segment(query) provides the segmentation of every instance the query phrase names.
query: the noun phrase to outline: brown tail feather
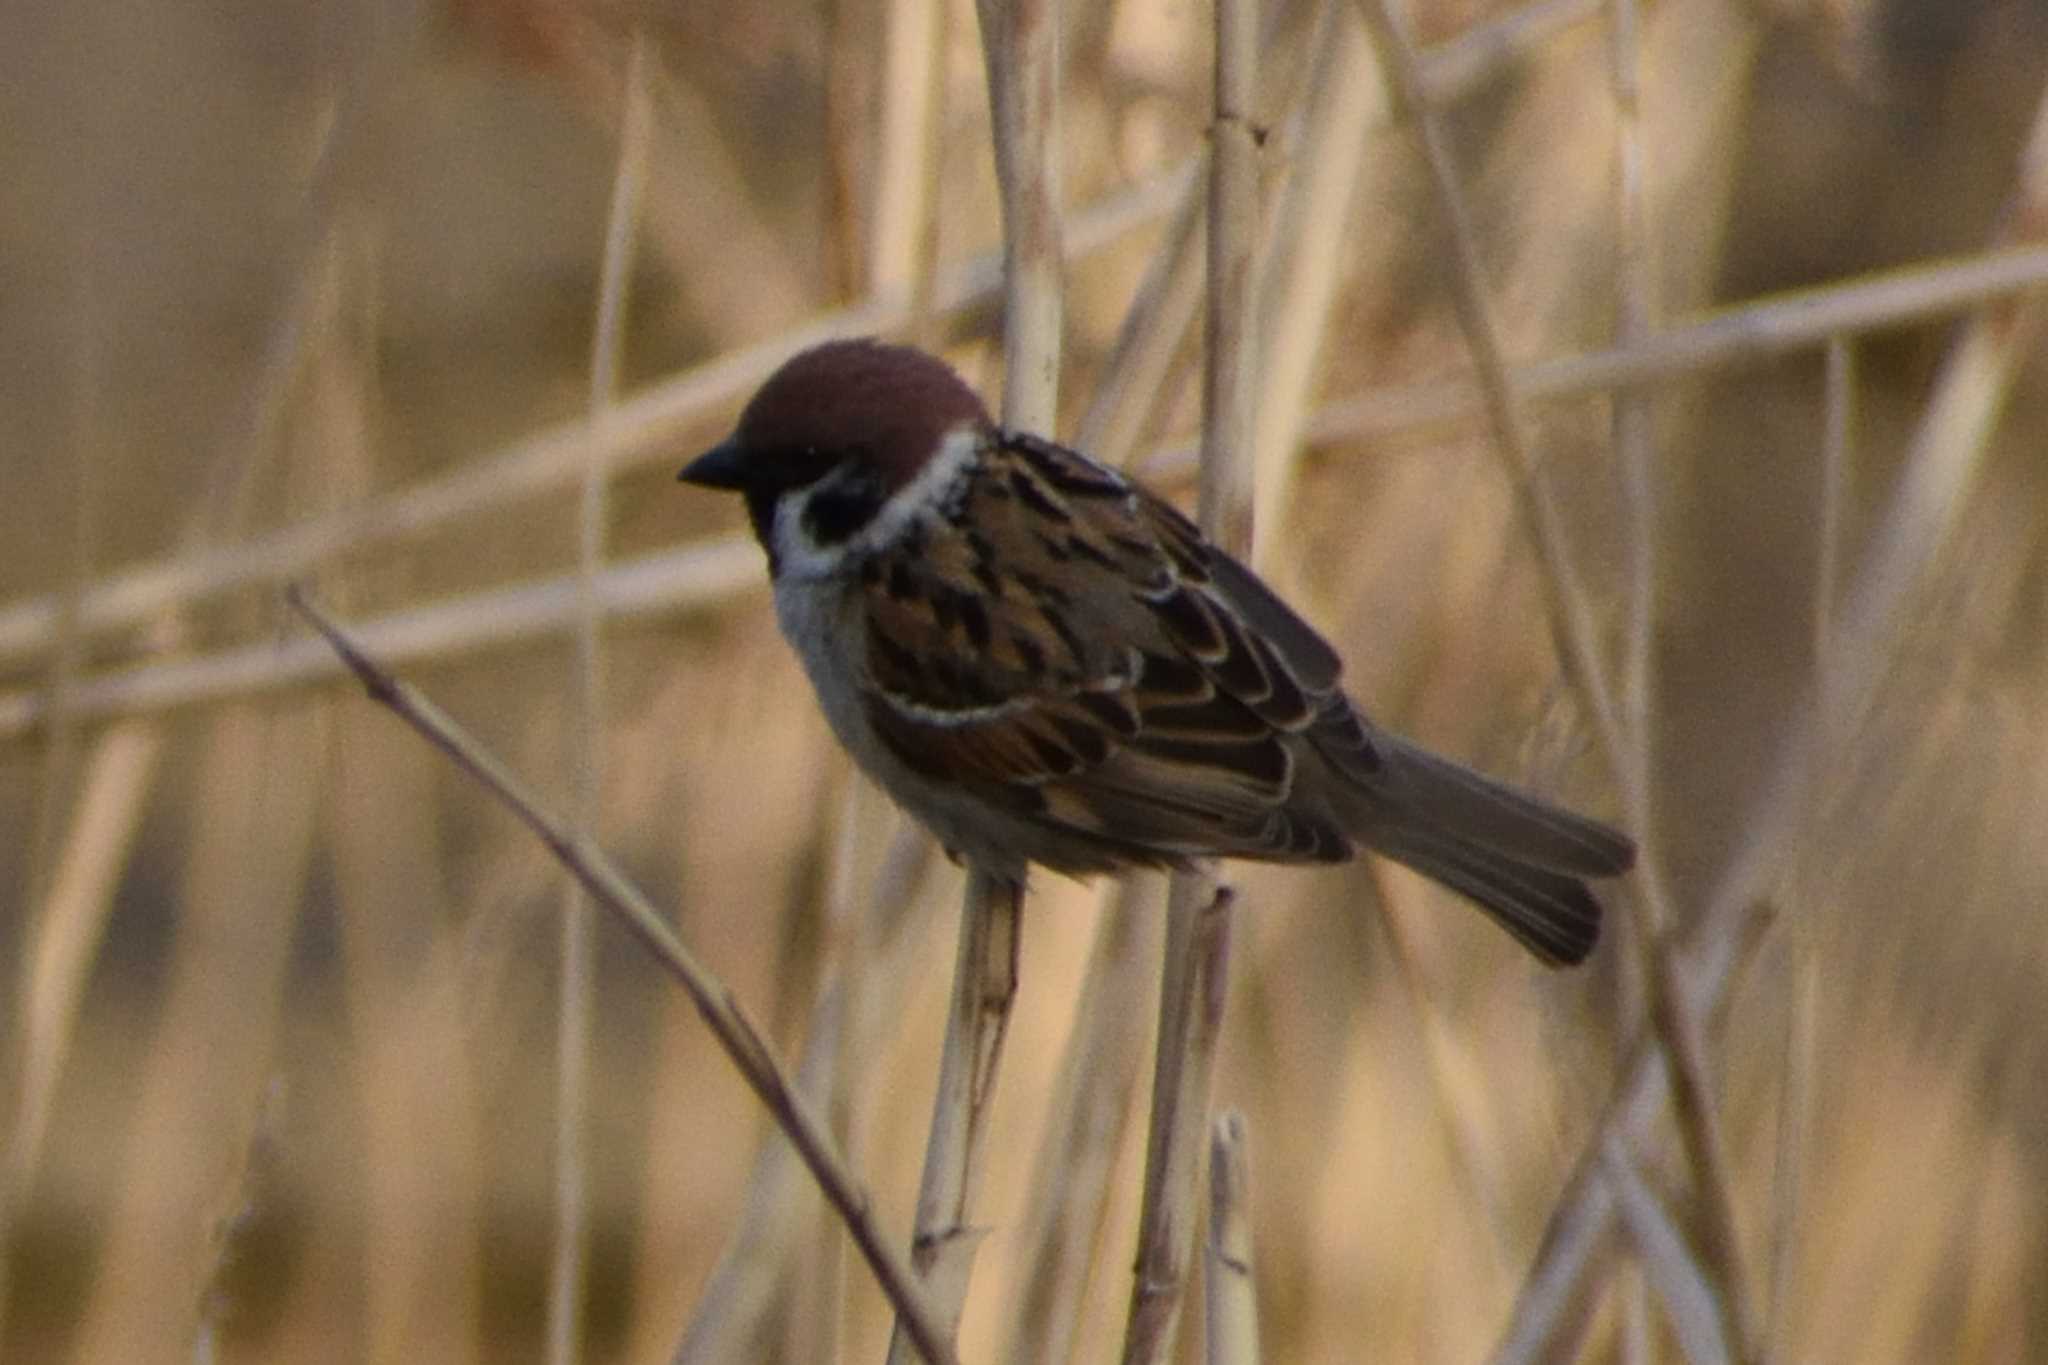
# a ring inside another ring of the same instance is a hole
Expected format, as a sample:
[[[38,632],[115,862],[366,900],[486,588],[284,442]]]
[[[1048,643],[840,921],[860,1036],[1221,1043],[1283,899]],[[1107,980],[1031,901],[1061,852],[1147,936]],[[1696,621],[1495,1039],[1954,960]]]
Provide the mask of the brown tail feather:
[[[1587,957],[1597,942],[1602,909],[1584,882],[1575,876],[1530,864],[1426,826],[1392,825],[1374,829],[1369,838],[1375,850],[1461,893],[1479,905],[1539,959],[1552,966],[1574,965]]]

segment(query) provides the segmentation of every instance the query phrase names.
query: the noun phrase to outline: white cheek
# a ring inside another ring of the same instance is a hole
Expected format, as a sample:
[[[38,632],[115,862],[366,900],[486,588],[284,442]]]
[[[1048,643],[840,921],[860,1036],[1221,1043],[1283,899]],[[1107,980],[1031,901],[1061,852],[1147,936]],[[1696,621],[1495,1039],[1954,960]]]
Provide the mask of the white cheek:
[[[788,579],[818,579],[845,572],[848,565],[897,541],[915,522],[943,505],[981,450],[982,432],[965,424],[951,431],[918,475],[889,498],[871,521],[854,536],[837,544],[821,545],[811,537],[804,514],[810,501],[830,479],[787,493],[776,504],[771,534],[780,577]]]
[[[810,580],[831,576],[845,563],[846,545],[819,546],[808,531],[804,514],[816,488],[811,487],[786,494],[776,502],[771,532],[779,580]]]

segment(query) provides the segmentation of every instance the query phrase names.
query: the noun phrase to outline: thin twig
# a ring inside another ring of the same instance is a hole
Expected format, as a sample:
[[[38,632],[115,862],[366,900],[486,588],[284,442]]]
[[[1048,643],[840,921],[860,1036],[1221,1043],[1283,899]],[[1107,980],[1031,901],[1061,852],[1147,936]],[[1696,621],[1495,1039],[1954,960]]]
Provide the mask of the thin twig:
[[[869,1199],[731,991],[699,962],[649,901],[589,838],[545,811],[516,777],[416,688],[392,675],[295,585],[287,590],[287,600],[314,626],[374,700],[390,708],[458,766],[485,787],[543,842],[600,905],[613,914],[682,988],[743,1077],[790,1140],[838,1213],[896,1312],[931,1365],[957,1361],[948,1336],[917,1285],[914,1274],[874,1218]]]

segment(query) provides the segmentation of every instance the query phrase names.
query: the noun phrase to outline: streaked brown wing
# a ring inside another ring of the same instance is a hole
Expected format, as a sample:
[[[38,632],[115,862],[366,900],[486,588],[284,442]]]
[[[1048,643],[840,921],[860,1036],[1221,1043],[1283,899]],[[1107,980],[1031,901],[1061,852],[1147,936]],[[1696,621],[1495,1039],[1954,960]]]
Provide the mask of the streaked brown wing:
[[[977,473],[951,518],[933,522],[869,565],[865,574],[872,724],[904,764],[1021,815],[1085,838],[1106,839],[1162,862],[1210,853],[1294,860],[1342,858],[1351,846],[1327,820],[1290,808],[1299,732],[1312,721],[1337,665],[1326,644],[1235,564],[1224,569],[1252,584],[1255,604],[1285,617],[1269,644],[1212,581],[1213,553],[1184,517],[1108,470],[1062,448],[1027,438],[1008,438]]]

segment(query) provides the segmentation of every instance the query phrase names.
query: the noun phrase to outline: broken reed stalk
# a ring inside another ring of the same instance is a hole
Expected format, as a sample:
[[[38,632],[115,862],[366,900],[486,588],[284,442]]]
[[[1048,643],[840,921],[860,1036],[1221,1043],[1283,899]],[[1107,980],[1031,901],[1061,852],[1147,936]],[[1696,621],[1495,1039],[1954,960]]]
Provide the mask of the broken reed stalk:
[[[1216,1118],[1211,1132],[1209,1230],[1205,1268],[1205,1358],[1209,1365],[1255,1365],[1260,1358],[1249,1188],[1249,1159],[1246,1147],[1246,1124],[1242,1113],[1232,1109]]]

